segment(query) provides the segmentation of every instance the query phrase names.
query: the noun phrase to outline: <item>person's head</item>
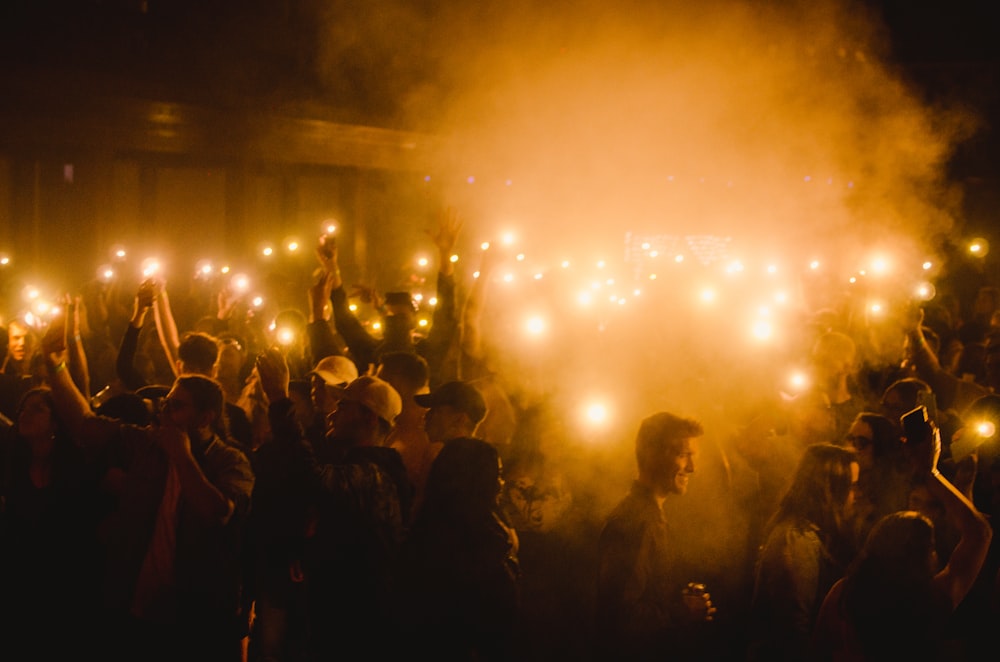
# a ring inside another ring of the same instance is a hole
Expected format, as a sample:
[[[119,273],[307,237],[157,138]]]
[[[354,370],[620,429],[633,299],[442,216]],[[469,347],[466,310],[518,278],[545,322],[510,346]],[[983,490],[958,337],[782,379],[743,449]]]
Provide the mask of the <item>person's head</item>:
[[[13,319],[8,323],[7,330],[8,341],[7,342],[7,354],[10,360],[21,362],[27,357],[28,347],[29,328],[26,323],[18,319]]]
[[[811,388],[796,396],[787,403],[787,426],[788,434],[797,440],[799,444],[821,443],[832,442],[836,433],[836,419],[832,408],[829,394],[822,388]]]
[[[136,393],[128,392],[123,392],[115,394],[98,406],[95,412],[99,415],[119,420],[123,422],[138,426],[145,426],[150,424],[155,420],[148,401]]]
[[[872,412],[862,412],[856,416],[847,433],[846,440],[856,453],[860,468],[864,471],[871,470],[880,459],[888,457],[901,450],[901,443],[897,428],[886,416]]]
[[[214,379],[202,375],[190,374],[178,377],[168,393],[160,401],[160,425],[180,428],[187,432],[192,441],[208,439],[213,433],[225,439],[229,438],[224,407],[224,398],[222,388]]]
[[[882,577],[903,585],[927,584],[938,570],[938,559],[936,551],[934,525],[928,517],[916,511],[899,511],[885,516],[876,523],[869,534],[856,560],[849,572],[851,574],[866,566]]]
[[[429,368],[426,360],[415,352],[396,351],[384,353],[380,358],[379,365],[376,373],[378,377],[390,383],[400,394],[403,399],[404,406],[413,402],[413,395],[428,393],[429,375]]]
[[[902,416],[915,408],[918,404],[931,398],[933,393],[931,387],[925,382],[918,378],[908,377],[895,381],[884,390],[880,402],[881,413],[897,427]]]
[[[487,515],[496,507],[503,485],[501,460],[496,449],[487,442],[476,438],[467,437],[450,440],[442,449],[433,462],[426,484],[422,512],[431,512],[435,514],[451,513],[459,517],[482,517]]]
[[[359,377],[357,368],[353,361],[343,356],[331,355],[319,360],[309,375],[310,383],[310,392],[314,405],[324,416],[330,414],[336,407],[340,390]]]
[[[219,348],[218,341],[211,335],[201,332],[187,332],[183,337],[178,347],[178,366],[180,374],[193,374],[214,377],[216,364],[219,357]]]
[[[18,434],[27,439],[52,439],[61,431],[61,425],[56,413],[54,400],[50,389],[46,387],[37,387],[31,389],[24,394],[20,400],[15,415],[15,419]]]
[[[860,470],[855,452],[841,447],[826,443],[810,445],[806,448],[798,464],[789,486],[781,501],[774,521],[791,519],[809,522],[819,527],[823,535],[830,536],[841,533],[846,513],[852,505]]]
[[[472,437],[481,421],[485,418],[487,411],[485,400],[480,392],[471,384],[460,381],[452,381],[444,384],[429,393],[415,395],[413,399],[420,406],[428,410],[425,415],[424,428],[431,442],[441,442],[460,437]]]
[[[811,357],[819,380],[825,384],[831,381],[849,376],[856,371],[856,345],[849,335],[836,331],[828,331],[818,338],[812,349]]]
[[[697,451],[697,439],[705,434],[700,422],[665,412],[660,412],[643,419],[636,437],[635,450],[640,482],[651,488],[656,496],[664,497],[670,494],[683,494],[687,491],[689,478],[696,468],[694,462]]]
[[[402,407],[400,396],[388,383],[374,376],[362,375],[343,388],[338,388],[338,400],[335,408],[327,419],[329,436],[348,446],[363,445],[381,445],[393,428],[396,417],[400,414]]]
[[[994,311],[1000,308],[1000,288],[993,286],[983,286],[978,289],[973,305],[973,318],[988,323]]]

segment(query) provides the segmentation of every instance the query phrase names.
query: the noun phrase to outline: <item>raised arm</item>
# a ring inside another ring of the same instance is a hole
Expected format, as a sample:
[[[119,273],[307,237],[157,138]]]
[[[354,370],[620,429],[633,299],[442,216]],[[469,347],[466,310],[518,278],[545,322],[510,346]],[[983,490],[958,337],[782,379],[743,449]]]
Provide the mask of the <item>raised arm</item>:
[[[153,300],[153,306],[154,318],[159,338],[175,376],[177,376],[178,368],[180,338],[170,305],[165,281],[159,280],[154,280],[155,296]]]
[[[155,287],[153,281],[147,280],[141,283],[135,297],[132,316],[126,328],[121,341],[116,361],[116,373],[119,379],[126,388],[133,391],[147,385],[144,379],[135,368],[134,359],[137,352],[139,335],[145,322],[146,316],[152,307],[155,296]]]
[[[67,340],[69,365],[72,378],[82,394],[89,397],[91,393],[90,376],[89,367],[83,341],[82,328],[82,318],[80,309],[82,305],[82,296],[74,296],[66,295],[65,302],[67,322],[70,326]]]
[[[338,247],[335,237],[331,235],[321,235],[316,251],[317,258],[327,277],[324,286],[330,287],[330,302],[334,326],[347,345],[360,374],[367,372],[369,365],[374,362],[378,340],[369,334],[360,322],[350,310],[347,301],[347,297],[338,263]]]
[[[957,607],[972,588],[984,564],[992,536],[992,530],[987,520],[961,492],[945,479],[937,468],[941,447],[939,431],[933,425],[927,439],[914,441],[907,440],[910,457],[914,464],[916,477],[923,480],[932,496],[943,504],[948,520],[960,534],[960,539],[947,564],[935,577],[934,582],[949,596],[953,607]]]

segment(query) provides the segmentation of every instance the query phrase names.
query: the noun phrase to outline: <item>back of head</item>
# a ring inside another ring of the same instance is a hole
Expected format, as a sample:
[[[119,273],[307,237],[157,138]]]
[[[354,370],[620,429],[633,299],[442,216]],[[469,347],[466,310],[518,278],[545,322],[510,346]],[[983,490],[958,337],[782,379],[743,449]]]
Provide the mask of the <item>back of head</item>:
[[[381,355],[378,376],[388,382],[399,392],[405,403],[412,401],[412,395],[427,391],[429,380],[429,368],[426,360],[415,352],[399,351],[393,351]]]
[[[113,395],[96,409],[97,414],[122,421],[137,426],[145,426],[151,424],[154,419],[149,402],[137,393],[126,392]]]
[[[225,400],[221,385],[212,378],[197,374],[190,374],[177,377],[175,385],[182,388],[190,394],[195,408],[199,412],[210,412],[214,414],[213,431],[223,439],[228,439],[228,426],[225,414]]]
[[[854,625],[863,648],[871,659],[905,659],[916,653],[920,659],[934,659],[935,634],[945,625],[950,603],[945,594],[936,590],[932,581],[935,573],[935,557],[934,527],[926,517],[916,512],[906,511],[887,515],[878,521],[868,536],[863,548],[847,572],[841,604],[847,619]]]
[[[219,356],[219,348],[217,340],[209,334],[201,332],[188,332],[183,337],[178,347],[178,356],[183,365],[183,369],[187,372],[208,376],[212,376]]]
[[[703,436],[704,430],[700,423],[692,419],[684,418],[668,412],[660,412],[643,419],[636,437],[635,446],[636,458],[640,470],[652,466],[664,453],[677,451],[684,440]]]
[[[453,439],[447,442],[434,460],[426,483],[424,503],[420,512],[430,516],[452,515],[461,518],[472,518],[488,514],[495,506],[500,487],[500,461],[498,452],[492,445],[480,439],[469,437]]]

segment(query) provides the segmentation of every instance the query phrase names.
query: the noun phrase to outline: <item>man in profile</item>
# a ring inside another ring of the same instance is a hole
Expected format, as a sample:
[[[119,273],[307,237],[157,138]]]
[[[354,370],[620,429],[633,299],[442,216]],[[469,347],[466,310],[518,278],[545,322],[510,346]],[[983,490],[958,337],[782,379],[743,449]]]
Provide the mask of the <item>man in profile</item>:
[[[677,541],[672,540],[663,511],[665,499],[685,494],[694,468],[698,439],[704,432],[699,422],[661,411],[643,420],[635,442],[638,475],[629,493],[615,508],[607,520],[600,536],[597,593],[596,628],[599,659],[633,660],[672,659],[689,651],[688,638],[682,634],[696,623],[711,620],[714,610],[707,592],[685,593],[687,578],[677,575]]]

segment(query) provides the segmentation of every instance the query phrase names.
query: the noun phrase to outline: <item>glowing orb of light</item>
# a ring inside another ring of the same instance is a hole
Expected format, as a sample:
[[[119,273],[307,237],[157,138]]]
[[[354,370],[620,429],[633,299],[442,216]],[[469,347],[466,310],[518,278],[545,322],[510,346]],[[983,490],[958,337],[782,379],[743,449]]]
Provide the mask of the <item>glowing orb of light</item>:
[[[273,252],[273,248],[269,246],[265,246],[261,251],[262,255],[266,257],[272,256]]]
[[[713,303],[716,299],[716,292],[711,288],[705,288],[700,291],[699,297],[701,301],[707,304]]]
[[[245,274],[235,274],[231,280],[231,287],[237,292],[245,292],[249,288],[250,282],[249,277]]]
[[[989,244],[984,238],[975,238],[968,243],[968,252],[975,257],[985,257],[989,251]]]
[[[141,272],[144,277],[148,278],[158,273],[162,267],[156,258],[148,258],[141,264]]]
[[[772,337],[773,332],[772,325],[768,322],[764,320],[758,320],[753,323],[751,330],[752,336],[758,340],[766,340]]]
[[[982,421],[977,423],[975,427],[976,433],[983,438],[988,438],[993,436],[996,431],[996,427],[994,423],[990,421]]]
[[[541,316],[532,316],[525,321],[525,329],[529,335],[538,336],[544,333],[546,329],[546,322]]]
[[[286,328],[277,329],[276,337],[279,343],[283,345],[289,345],[293,343],[295,339],[295,333],[292,329]]]
[[[922,265],[922,269],[925,270],[930,270],[933,266],[932,262],[928,261],[924,261]]]
[[[924,301],[931,301],[936,295],[936,290],[933,284],[925,282],[918,285],[915,290],[915,294],[918,299]]]
[[[261,296],[255,296],[252,300],[252,305],[257,308],[259,308],[263,305],[264,301],[263,297]]]

